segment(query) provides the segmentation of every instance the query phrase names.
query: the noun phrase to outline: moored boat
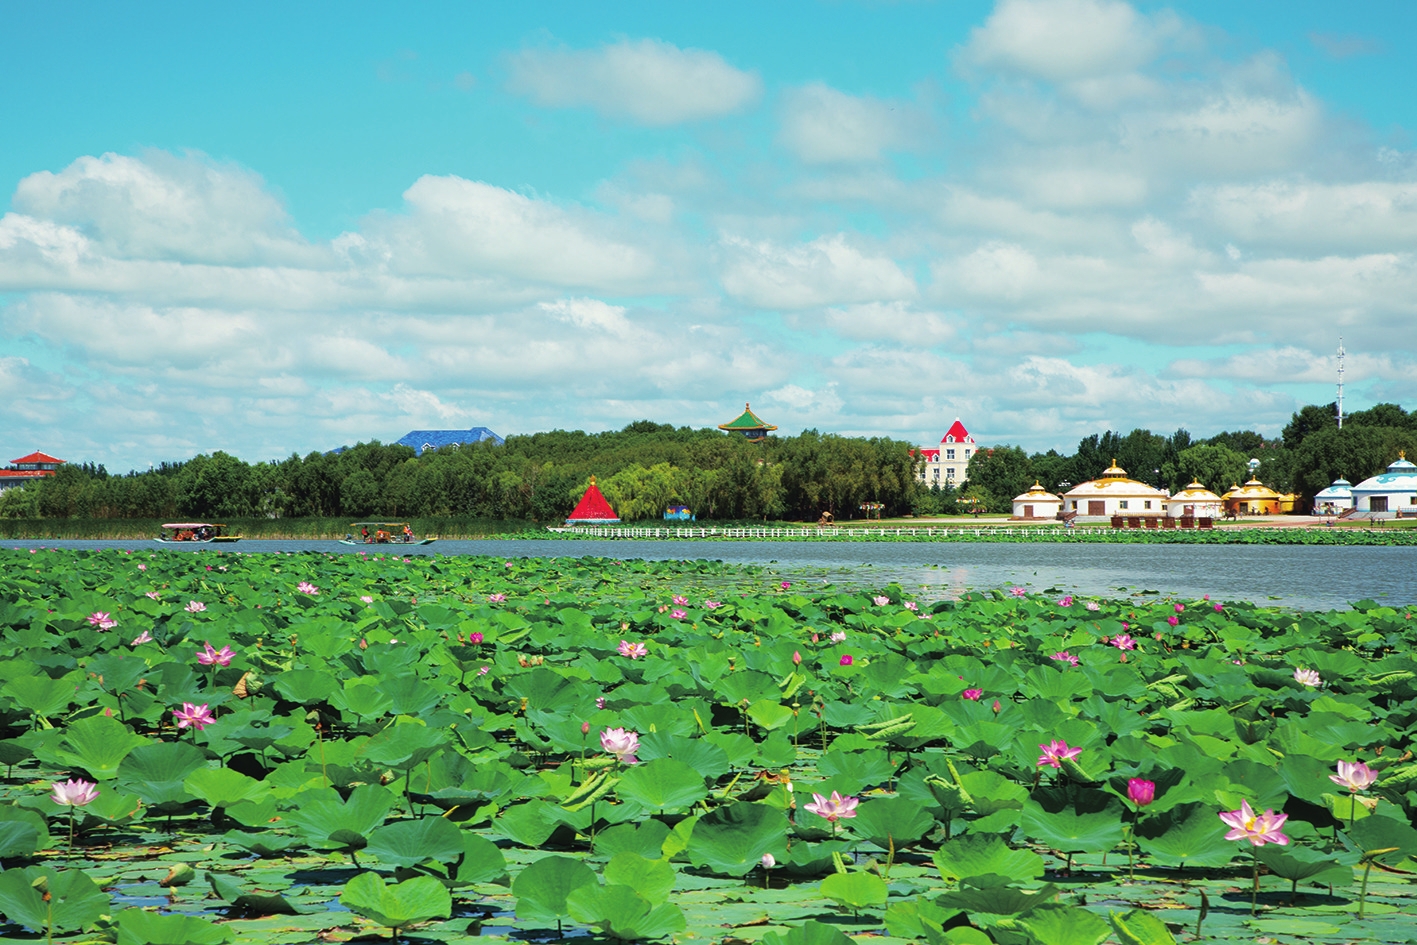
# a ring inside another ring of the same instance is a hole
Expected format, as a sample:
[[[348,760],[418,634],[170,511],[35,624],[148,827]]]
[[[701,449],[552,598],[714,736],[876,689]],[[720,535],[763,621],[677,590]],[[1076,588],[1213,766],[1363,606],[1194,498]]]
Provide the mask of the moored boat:
[[[188,522],[184,523],[166,523],[161,526],[165,533],[153,539],[161,543],[215,543],[235,542],[241,540],[241,536],[231,536],[222,533],[227,526],[215,523]]]
[[[435,538],[429,537],[420,539],[412,532],[410,524],[406,522],[356,522],[351,524],[351,531],[340,542],[347,545],[386,544],[425,545],[435,542]]]

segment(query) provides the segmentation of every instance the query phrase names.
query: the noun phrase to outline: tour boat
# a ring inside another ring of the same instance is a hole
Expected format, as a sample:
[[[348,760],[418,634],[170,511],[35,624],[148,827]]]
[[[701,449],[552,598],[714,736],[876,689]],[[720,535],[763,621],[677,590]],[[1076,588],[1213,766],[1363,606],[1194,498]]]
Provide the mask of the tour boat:
[[[153,540],[163,543],[180,543],[195,542],[199,543],[234,542],[241,540],[241,536],[230,536],[222,533],[227,526],[214,523],[186,522],[188,523],[168,523],[161,526],[164,531],[163,535],[158,536]]]
[[[427,545],[437,540],[432,537],[420,539],[414,536],[408,523],[404,522],[356,522],[351,524],[351,531],[339,542],[348,545],[383,544],[408,544]]]

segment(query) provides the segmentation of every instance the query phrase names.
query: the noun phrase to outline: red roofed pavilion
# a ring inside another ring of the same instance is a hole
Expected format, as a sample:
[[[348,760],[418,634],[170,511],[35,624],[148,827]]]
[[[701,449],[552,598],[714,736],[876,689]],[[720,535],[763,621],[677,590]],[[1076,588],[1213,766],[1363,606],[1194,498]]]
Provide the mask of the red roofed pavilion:
[[[621,521],[598,487],[594,476],[591,476],[589,486],[580,501],[566,521],[567,524],[601,524],[616,523]]]
[[[66,461],[41,452],[35,452],[11,461],[10,468],[0,469],[0,490],[24,484],[55,475],[57,468]]]

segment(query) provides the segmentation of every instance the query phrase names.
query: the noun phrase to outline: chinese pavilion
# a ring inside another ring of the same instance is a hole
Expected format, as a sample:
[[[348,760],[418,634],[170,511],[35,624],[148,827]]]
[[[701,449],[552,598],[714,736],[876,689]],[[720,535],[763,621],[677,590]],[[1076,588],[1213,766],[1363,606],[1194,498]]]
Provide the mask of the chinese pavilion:
[[[776,425],[770,425],[765,423],[751,411],[750,404],[745,403],[745,410],[739,417],[728,423],[719,425],[718,428],[727,432],[740,434],[750,441],[755,442],[764,440],[769,433],[778,429]]]

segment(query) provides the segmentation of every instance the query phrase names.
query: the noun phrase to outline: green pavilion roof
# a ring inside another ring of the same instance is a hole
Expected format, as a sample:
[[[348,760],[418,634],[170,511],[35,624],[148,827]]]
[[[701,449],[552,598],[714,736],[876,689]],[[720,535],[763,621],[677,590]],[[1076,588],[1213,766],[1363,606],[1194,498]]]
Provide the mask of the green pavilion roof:
[[[775,425],[766,424],[750,410],[750,404],[745,404],[745,410],[739,417],[728,423],[719,425],[719,429],[732,432],[739,432],[760,431],[765,432],[774,431],[778,429]]]

